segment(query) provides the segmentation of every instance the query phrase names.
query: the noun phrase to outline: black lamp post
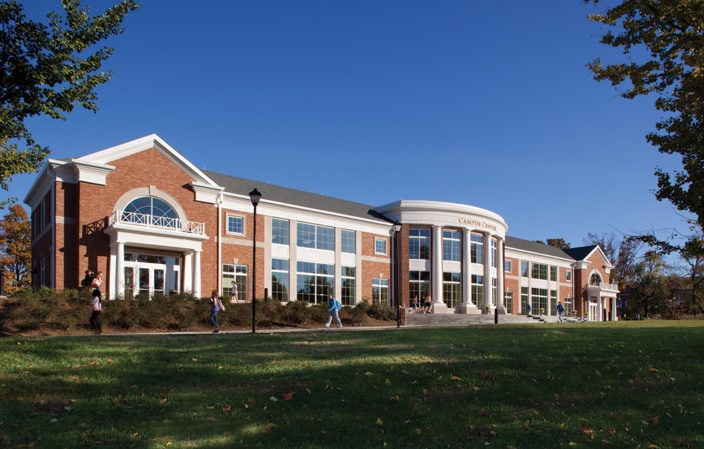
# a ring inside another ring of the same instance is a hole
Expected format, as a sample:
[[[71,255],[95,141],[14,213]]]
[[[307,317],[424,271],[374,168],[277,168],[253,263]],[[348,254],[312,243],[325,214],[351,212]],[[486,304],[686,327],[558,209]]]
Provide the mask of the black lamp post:
[[[255,300],[256,296],[256,229],[257,207],[262,195],[255,187],[249,194],[254,209],[253,224],[253,241],[252,286],[252,333],[256,333],[255,322],[256,304]]]
[[[397,316],[397,328],[401,327],[400,326],[400,303],[399,282],[398,278],[399,274],[399,270],[398,267],[400,260],[398,253],[398,235],[401,230],[401,225],[397,220],[393,226],[394,235],[393,248],[393,258],[394,260],[392,273],[393,279],[392,287],[393,289],[396,306]]]

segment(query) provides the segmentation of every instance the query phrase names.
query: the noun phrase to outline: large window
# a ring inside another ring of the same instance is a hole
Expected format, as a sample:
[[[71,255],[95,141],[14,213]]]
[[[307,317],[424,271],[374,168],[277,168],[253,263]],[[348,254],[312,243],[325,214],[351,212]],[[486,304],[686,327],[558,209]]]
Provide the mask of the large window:
[[[557,272],[558,274],[558,270],[557,266],[551,265],[550,268],[550,280],[554,281],[558,281],[558,277]]]
[[[471,295],[472,299],[475,304],[480,310],[484,309],[485,304],[484,295],[484,275],[474,275],[474,273],[471,277]]]
[[[381,304],[390,305],[389,294],[389,279],[379,278],[372,278],[372,302],[375,304]]]
[[[409,259],[417,259],[426,260],[430,259],[430,231],[427,229],[409,229]]]
[[[592,285],[598,285],[602,282],[601,277],[598,273],[594,273],[590,276],[590,280],[589,284]]]
[[[289,245],[289,235],[290,237],[289,229],[290,225],[288,220],[274,218],[272,221],[272,243],[275,244]]]
[[[457,272],[445,272],[443,275],[443,299],[446,305],[450,308],[455,308],[460,305],[461,285],[461,273]]]
[[[272,292],[271,294],[273,299],[283,302],[289,301],[289,261],[284,259],[272,259]]]
[[[341,251],[344,253],[350,253],[354,254],[356,251],[356,236],[355,231],[350,230],[346,230],[342,229],[341,232]]]
[[[490,259],[490,266],[493,267],[497,267],[497,245],[498,243],[496,238],[491,238],[490,241],[491,248]]]
[[[223,287],[222,296],[229,299],[232,295],[232,280],[235,280],[238,292],[238,301],[248,301],[248,268],[246,265],[224,264],[222,266],[222,285]]]
[[[504,301],[507,312],[507,313],[512,314],[513,312],[513,292],[511,291],[506,291],[504,295]]]
[[[526,313],[527,315],[527,307],[529,303],[529,294],[528,287],[521,287],[521,313]]]
[[[544,315],[549,310],[547,302],[548,298],[548,293],[547,289],[537,288],[531,288],[531,300],[533,309],[533,314],[537,314]]]
[[[356,304],[355,287],[356,272],[355,267],[344,267],[343,265],[341,272],[341,280],[342,294],[340,300],[343,305],[353,306]]]
[[[409,274],[409,288],[410,298],[418,298],[420,304],[422,304],[427,295],[430,293],[430,272],[426,271],[411,271]]]
[[[180,229],[180,223],[178,215],[174,209],[167,203],[159,198],[150,196],[139,197],[131,201],[123,210],[121,216],[121,221],[138,224]]]
[[[297,228],[297,243],[298,247],[313,248],[334,251],[334,228],[303,223],[298,223]]]
[[[460,232],[455,230],[443,230],[443,260],[454,261],[461,261],[461,247]]]
[[[297,262],[297,300],[309,302],[313,304],[318,304],[326,302],[330,293],[334,293],[334,265],[328,264],[321,264],[309,262]]]
[[[473,263],[482,264],[484,256],[483,254],[484,248],[484,236],[481,234],[471,233],[471,262]]]
[[[535,279],[547,280],[548,272],[548,264],[536,263],[535,262],[532,264],[531,277]]]
[[[520,261],[521,267],[521,276],[524,277],[529,277],[530,271],[530,265],[529,261],[523,260]]]
[[[497,301],[498,295],[498,287],[497,289],[498,282],[497,278],[492,278],[491,281],[491,301],[494,306],[498,305]]]

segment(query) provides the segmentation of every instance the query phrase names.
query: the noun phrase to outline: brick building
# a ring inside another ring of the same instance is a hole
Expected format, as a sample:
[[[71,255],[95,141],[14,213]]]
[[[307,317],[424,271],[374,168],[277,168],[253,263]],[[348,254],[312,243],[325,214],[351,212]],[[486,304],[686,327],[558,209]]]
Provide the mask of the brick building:
[[[287,301],[324,302],[331,291],[346,305],[352,306],[363,301],[394,304],[397,296],[404,307],[414,298],[431,298],[433,313],[525,313],[525,304],[532,304],[534,313],[553,315],[557,301],[565,303],[568,313],[591,320],[616,319],[616,286],[609,283],[611,265],[601,249],[595,246],[566,250],[507,236],[508,226],[499,214],[472,206],[445,202],[404,200],[381,206],[366,205],[199,169],[157,135],[151,135],[81,157],[48,161],[24,200],[31,208],[33,235],[33,285],[62,289],[77,288],[86,269],[104,272],[106,298],[110,299],[150,298],[154,295],[187,292],[202,298],[215,288],[228,298],[234,281],[241,299],[250,300],[252,291],[251,279],[255,276],[257,296]],[[256,233],[254,209],[249,193],[255,188],[263,195],[256,208]]]

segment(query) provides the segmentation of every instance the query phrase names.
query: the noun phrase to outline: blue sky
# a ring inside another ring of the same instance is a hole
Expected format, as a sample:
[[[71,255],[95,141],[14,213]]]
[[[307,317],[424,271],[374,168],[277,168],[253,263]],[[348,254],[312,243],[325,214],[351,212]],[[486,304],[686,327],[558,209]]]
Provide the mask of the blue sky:
[[[619,54],[599,44],[600,26],[586,20],[593,7],[576,0],[470,2],[463,0],[221,0],[200,2],[180,0],[144,0],[141,8],[127,16],[124,33],[108,41],[115,53],[106,65],[114,71],[113,79],[99,89],[99,113],[76,109],[65,122],[40,118],[28,122],[37,141],[52,148],[51,158],[77,157],[155,132],[200,168],[373,205],[408,199],[454,202],[486,208],[504,216],[512,236],[533,240],[562,237],[576,247],[584,244],[588,233],[635,233],[684,226],[672,205],[655,200],[655,167],[672,168],[679,162],[648,145],[644,137],[661,117],[649,99],[625,101],[611,85],[594,81],[585,65],[596,57],[612,62]],[[9,194],[23,200],[35,175],[15,176]],[[27,14],[42,14],[57,2],[32,2]],[[98,11],[99,0],[83,1]]]

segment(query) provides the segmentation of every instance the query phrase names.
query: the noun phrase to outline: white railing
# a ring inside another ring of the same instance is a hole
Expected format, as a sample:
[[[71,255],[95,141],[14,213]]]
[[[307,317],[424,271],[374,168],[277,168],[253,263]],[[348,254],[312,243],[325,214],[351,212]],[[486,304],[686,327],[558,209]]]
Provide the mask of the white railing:
[[[599,286],[601,290],[610,291],[618,291],[618,284],[605,283],[601,282]]]
[[[201,235],[205,235],[205,223],[197,222],[168,217],[160,217],[133,212],[123,211],[119,211],[112,214],[110,218],[110,225],[121,224],[126,224],[142,226],[149,228],[155,228],[174,231],[191,234]]]

